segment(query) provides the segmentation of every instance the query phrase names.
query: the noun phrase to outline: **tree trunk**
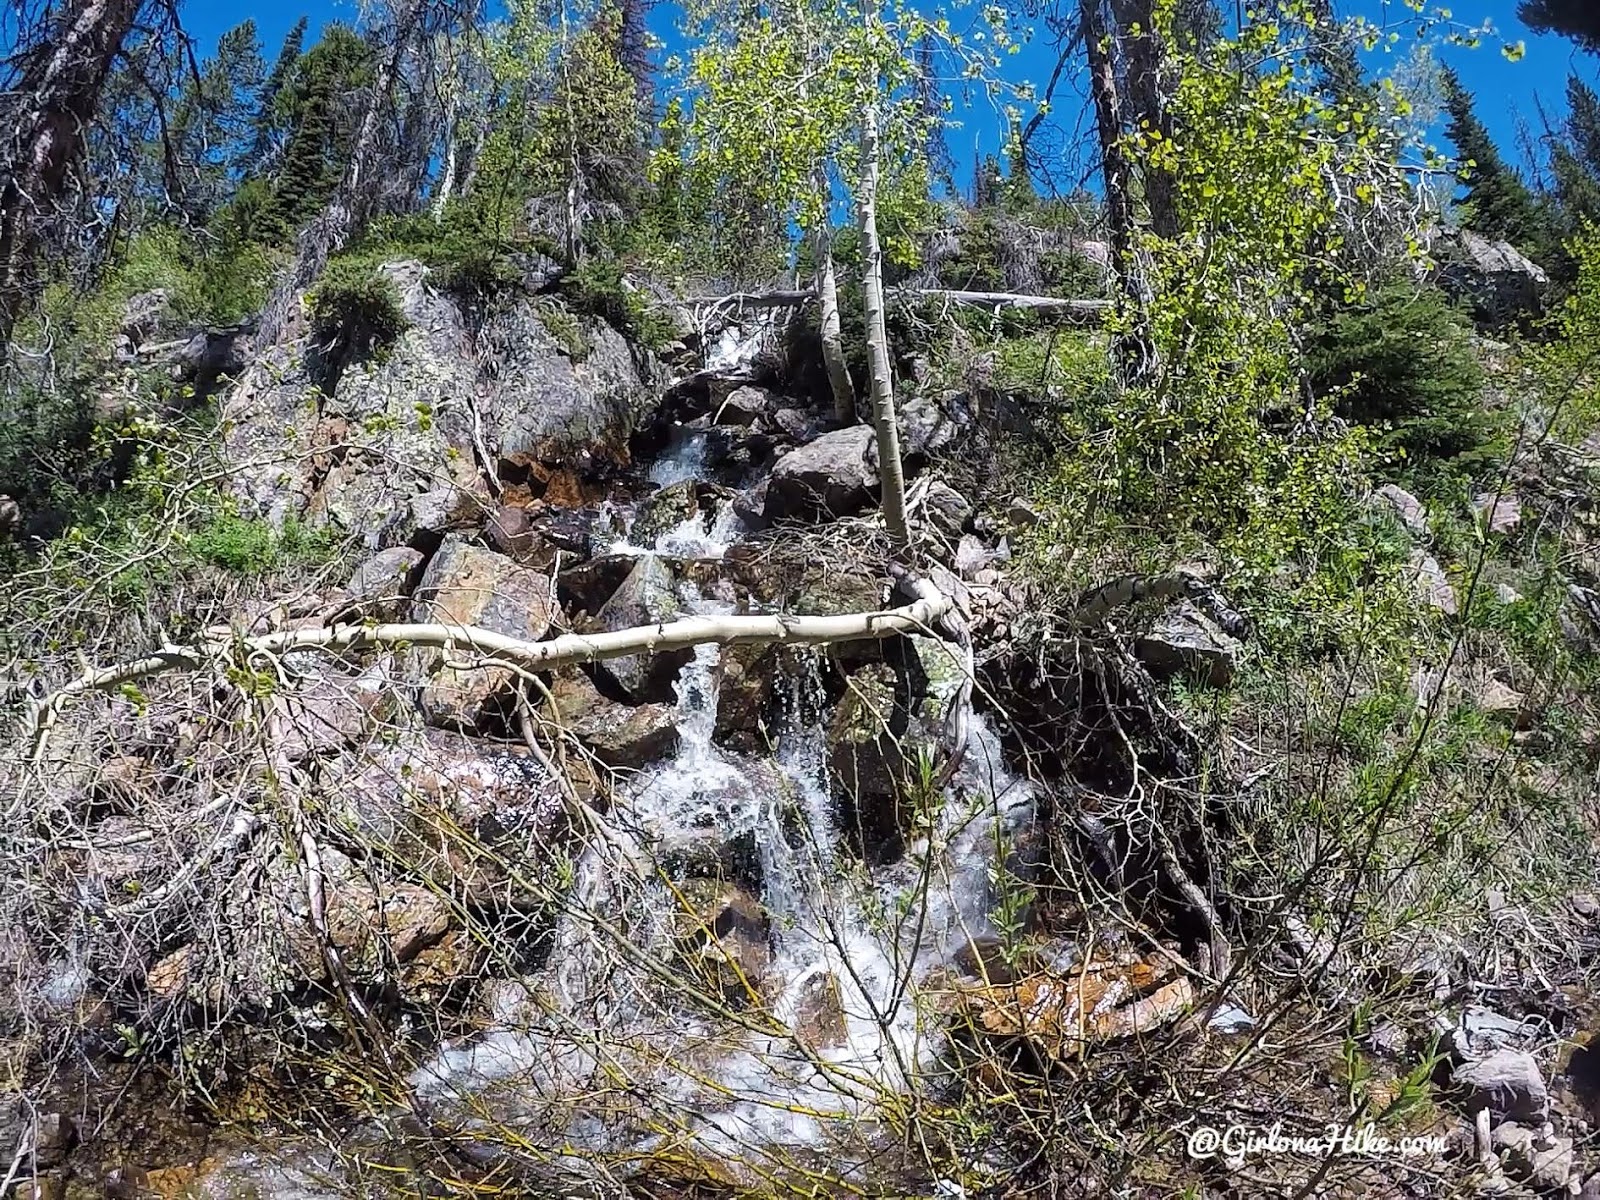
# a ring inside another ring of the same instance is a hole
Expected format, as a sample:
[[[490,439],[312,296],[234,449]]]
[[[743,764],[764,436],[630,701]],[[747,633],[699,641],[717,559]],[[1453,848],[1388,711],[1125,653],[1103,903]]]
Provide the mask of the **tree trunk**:
[[[818,260],[817,297],[820,309],[820,332],[822,356],[834,402],[835,418],[841,426],[855,424],[856,416],[855,395],[848,371],[843,347],[836,273],[832,247],[832,236],[825,213],[814,241]]]
[[[1151,0],[1112,0],[1131,111],[1131,126],[1136,129],[1146,129],[1166,141],[1172,136],[1163,90],[1162,71],[1165,49],[1159,33],[1155,28]],[[1177,238],[1178,228],[1174,179],[1166,170],[1153,168],[1145,161],[1141,173],[1152,232],[1165,239]]]
[[[460,132],[458,82],[452,78],[445,108],[446,139],[440,176],[430,203],[431,216],[435,223],[442,221],[445,210],[454,188],[458,166]]]
[[[57,38],[29,55],[32,64],[18,82],[0,148],[0,347],[8,343],[16,320],[36,281],[31,278],[30,264],[40,227],[58,207],[71,165],[82,150],[105,81],[138,15],[143,0],[76,0],[62,17]]]
[[[905,512],[905,483],[900,450],[886,327],[881,248],[876,219],[876,203],[880,164],[877,95],[870,95],[863,106],[861,144],[862,154],[861,175],[857,198],[857,211],[864,265],[863,289],[871,394],[871,407],[878,452],[878,471],[881,482],[883,519],[893,550],[898,553],[908,547],[910,541]]]
[[[1149,291],[1135,246],[1135,228],[1130,191],[1130,170],[1122,140],[1123,124],[1114,65],[1110,56],[1100,0],[1079,0],[1079,10],[1090,73],[1091,91],[1101,152],[1112,264],[1119,288],[1119,301],[1129,327],[1118,336],[1117,358],[1120,376],[1125,385],[1134,386],[1152,377],[1155,369],[1155,353],[1148,328]]]

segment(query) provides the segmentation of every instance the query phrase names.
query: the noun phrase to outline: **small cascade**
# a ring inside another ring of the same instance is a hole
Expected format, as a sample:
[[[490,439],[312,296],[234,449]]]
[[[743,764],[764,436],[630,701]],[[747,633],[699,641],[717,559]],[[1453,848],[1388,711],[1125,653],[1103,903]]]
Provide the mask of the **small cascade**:
[[[709,479],[706,463],[709,434],[703,430],[694,431],[677,428],[665,451],[658,457],[649,470],[648,480],[659,487],[666,487],[689,480],[702,481]]]

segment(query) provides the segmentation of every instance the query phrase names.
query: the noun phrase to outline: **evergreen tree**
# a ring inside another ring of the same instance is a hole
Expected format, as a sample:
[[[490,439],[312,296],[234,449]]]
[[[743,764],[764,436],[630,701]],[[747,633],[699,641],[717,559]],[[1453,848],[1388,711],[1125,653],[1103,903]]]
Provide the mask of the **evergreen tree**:
[[[1600,53],[1600,7],[1592,0],[1521,0],[1517,12],[1519,19],[1537,32],[1553,32],[1571,39],[1584,49],[1596,53]]]
[[[206,61],[197,75],[188,75],[180,94],[172,124],[182,170],[171,197],[192,224],[203,224],[232,191],[230,168],[240,158],[251,135],[255,97],[263,83],[264,67],[254,21],[249,19],[221,36],[216,54]]]
[[[343,174],[358,105],[354,95],[372,80],[373,51],[348,25],[330,24],[316,45],[301,57],[274,103],[289,132],[274,186],[273,216],[282,224],[284,232],[291,231],[325,205]]]
[[[1447,67],[1442,70],[1447,114],[1446,135],[1458,150],[1470,211],[1464,223],[1477,232],[1519,244],[1530,244],[1539,241],[1538,204],[1528,186],[1502,158],[1489,133],[1474,111],[1473,99],[1453,70]]]
[[[302,55],[308,20],[303,15],[285,37],[274,65],[261,84],[257,93],[252,137],[243,167],[247,175],[259,174],[281,145],[283,130],[277,102],[297,66]]]

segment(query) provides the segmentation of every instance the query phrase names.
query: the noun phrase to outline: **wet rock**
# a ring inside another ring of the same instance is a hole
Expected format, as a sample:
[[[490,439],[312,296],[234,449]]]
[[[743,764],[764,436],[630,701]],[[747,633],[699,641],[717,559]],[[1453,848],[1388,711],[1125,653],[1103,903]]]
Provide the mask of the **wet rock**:
[[[1147,633],[1136,639],[1135,654],[1158,679],[1183,673],[1208,686],[1225,687],[1232,681],[1242,653],[1242,644],[1217,626],[1190,601],[1185,600],[1167,610]]]
[[[848,1028],[838,978],[830,971],[818,970],[802,981],[795,999],[791,1028],[797,1040],[814,1051],[823,1051],[845,1045],[848,1038]]]
[[[278,1140],[267,1146],[232,1146],[224,1144],[210,1146],[208,1155],[193,1168],[174,1172],[168,1177],[179,1186],[172,1194],[191,1200],[341,1200],[353,1193],[352,1181],[346,1178],[336,1155],[316,1143]]]
[[[605,554],[565,569],[557,577],[557,595],[563,605],[575,615],[579,612],[597,614],[628,578],[640,562],[639,556],[629,554]]]
[[[348,621],[376,620],[381,621],[395,620],[400,616],[420,577],[425,558],[421,551],[408,546],[396,546],[382,551],[362,562],[355,570],[344,590],[347,607],[340,615],[340,619]]]
[[[1459,612],[1459,606],[1455,591],[1445,571],[1435,558],[1419,550],[1414,552],[1410,560],[1411,577],[1413,589],[1419,600],[1442,615],[1453,616]]]
[[[1451,1081],[1465,1093],[1468,1111],[1487,1108],[1500,1119],[1542,1121],[1548,1109],[1548,1090],[1537,1063],[1529,1053],[1511,1050],[1498,1050],[1486,1056],[1463,1062],[1454,1069]]]
[[[150,995],[160,1000],[171,1001],[182,997],[190,986],[195,949],[192,945],[187,945],[165,956],[153,965],[146,974],[146,987]]]
[[[663,623],[674,619],[682,612],[671,570],[658,556],[651,554],[640,557],[623,583],[601,608],[591,625],[591,631],[613,631]],[[663,653],[630,655],[605,661],[598,669],[635,703],[672,703],[673,685],[679,670],[693,652],[683,650]]]
[[[662,703],[629,706],[603,698],[586,676],[572,671],[552,683],[551,692],[563,726],[608,767],[634,769],[675,752],[678,742],[677,716],[675,705]]]
[[[1490,534],[1506,534],[1514,531],[1521,522],[1522,508],[1519,498],[1513,494],[1499,495],[1492,493],[1480,493],[1474,500],[1474,509]]]
[[[768,520],[791,519],[827,519],[856,514],[867,506],[878,483],[877,473],[867,460],[873,441],[872,430],[863,424],[825,434],[779,458],[769,478],[764,514]]]
[[[664,535],[690,519],[700,516],[700,487],[694,479],[686,479],[662,488],[642,503],[629,531],[629,540],[632,545],[640,547],[652,547]]]
[[[830,783],[841,808],[841,825],[870,861],[886,861],[896,856],[905,836],[916,820],[911,786],[915,778],[915,753],[905,699],[894,670],[885,663],[871,663],[848,675],[846,690],[834,712],[826,736]]]
[[[749,752],[759,751],[765,744],[765,737],[772,708],[775,686],[782,670],[780,649],[771,645],[730,645],[722,649],[716,671],[718,694],[714,741]]]
[[[985,1039],[1026,1043],[1046,1062],[1071,1063],[1085,1046],[1139,1036],[1174,1022],[1194,1005],[1194,989],[1171,960],[1158,956],[1140,962],[1098,961],[1062,973],[1044,972],[1003,984],[971,985],[960,988],[959,1024],[972,1034]]]
[[[1492,1143],[1507,1174],[1514,1179],[1551,1191],[1568,1191],[1569,1181],[1575,1181],[1575,1158],[1572,1138],[1555,1135],[1548,1124],[1536,1130],[1508,1120],[1493,1130]]]
[[[1377,488],[1373,494],[1374,501],[1388,508],[1408,530],[1417,535],[1425,535],[1428,529],[1426,511],[1421,501],[1408,491],[1392,483]]]
[[[756,898],[739,886],[712,879],[690,879],[677,886],[679,913],[676,936],[680,961],[709,988],[732,1003],[747,1003],[760,997],[771,958],[768,916]]]
[[[503,556],[452,538],[437,551],[416,591],[412,606],[412,621],[478,627],[530,641],[541,639],[552,624],[549,577],[514,563]],[[460,669],[448,664],[442,650],[423,648],[414,652],[416,665],[425,678],[420,702],[428,720],[449,724],[473,725],[484,715],[490,703],[512,686],[516,676],[506,668],[488,667]],[[469,657],[470,650],[456,649],[456,659]]]
[[[450,929],[437,943],[424,947],[402,967],[399,978],[402,995],[413,1004],[434,1001],[474,981],[488,953],[479,938],[464,930]]]
[[[924,510],[929,521],[939,531],[952,538],[960,538],[973,514],[973,507],[958,491],[939,480],[932,480],[928,486],[924,499]]]
[[[450,926],[450,912],[445,900],[414,884],[370,880],[348,857],[330,847],[321,850],[325,918],[329,943],[339,952],[346,968],[358,977],[373,977],[386,970],[390,964],[404,964],[444,937]],[[326,979],[327,967],[315,929],[308,912],[288,934],[294,967],[303,979],[315,982]]]
[[[770,417],[782,407],[782,397],[764,388],[752,386],[742,386],[731,392],[712,415],[716,423],[740,426],[749,426]]]
[[[759,531],[767,528],[770,522],[767,513],[767,500],[770,483],[770,478],[763,478],[757,483],[737,493],[732,503],[735,514],[750,530]]]

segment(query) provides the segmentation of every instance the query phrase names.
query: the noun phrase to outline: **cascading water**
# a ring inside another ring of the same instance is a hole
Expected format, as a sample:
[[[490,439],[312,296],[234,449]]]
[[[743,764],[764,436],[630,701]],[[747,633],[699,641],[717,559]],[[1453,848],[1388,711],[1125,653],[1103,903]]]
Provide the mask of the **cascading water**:
[[[573,1098],[556,1105],[567,1117],[557,1137],[572,1154],[643,1155],[688,1147],[721,1162],[778,1164],[868,1128],[881,1100],[914,1085],[943,1049],[938,1033],[919,1017],[916,990],[991,928],[996,834],[1012,833],[1031,813],[1033,795],[1002,766],[998,738],[978,714],[966,712],[966,750],[920,836],[897,864],[871,870],[844,849],[828,785],[820,677],[815,670],[788,679],[772,762],[748,759],[715,745],[720,650],[699,646],[677,681],[677,751],[631,778],[608,817],[608,837],[592,840],[575,864],[564,915],[557,918],[548,968],[495,1010],[491,1029],[467,1045],[445,1049],[415,1074],[419,1094],[450,1102],[479,1123],[550,1122],[554,1096],[582,1097],[621,1066],[653,1115],[623,1119]],[[724,870],[730,847],[742,847],[750,861],[737,871],[765,914],[766,952],[747,1019],[733,1022],[666,986],[683,917],[681,879],[712,862]],[[659,537],[649,553],[719,558],[738,531],[697,517]],[[662,481],[704,467],[689,438],[674,461],[651,474]],[[732,610],[684,583],[679,598],[686,612],[710,615]],[[944,698],[965,705],[965,690],[949,687]],[[627,947],[596,943],[601,928]]]

